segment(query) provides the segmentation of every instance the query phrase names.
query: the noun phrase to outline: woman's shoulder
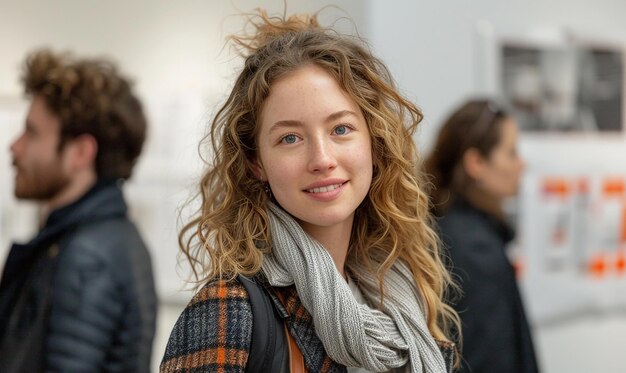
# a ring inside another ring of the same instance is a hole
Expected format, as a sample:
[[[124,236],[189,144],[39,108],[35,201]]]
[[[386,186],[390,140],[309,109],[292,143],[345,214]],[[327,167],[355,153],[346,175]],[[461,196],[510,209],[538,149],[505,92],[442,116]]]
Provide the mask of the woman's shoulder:
[[[249,304],[249,297],[245,288],[238,277],[231,280],[222,280],[216,279],[208,281],[193,297],[187,306],[185,310],[195,309],[199,307],[204,307],[219,302],[231,302],[235,303],[242,302],[242,304]]]
[[[250,347],[252,330],[252,311],[247,291],[238,278],[229,281],[219,280],[211,280],[198,291],[183,311],[172,330],[160,368],[160,372],[180,372],[195,369],[217,370],[228,365],[228,372],[244,371]]]
[[[482,215],[479,210],[475,208],[471,205],[463,200],[457,200],[447,209],[441,218],[441,222],[450,222],[454,223],[466,221],[473,221],[480,220]]]
[[[464,201],[456,201],[437,221],[439,232],[443,235],[453,235],[451,236],[462,235],[466,240],[469,236],[477,239],[481,239],[485,236],[489,236],[493,235],[493,222],[494,218],[487,213],[475,207]]]

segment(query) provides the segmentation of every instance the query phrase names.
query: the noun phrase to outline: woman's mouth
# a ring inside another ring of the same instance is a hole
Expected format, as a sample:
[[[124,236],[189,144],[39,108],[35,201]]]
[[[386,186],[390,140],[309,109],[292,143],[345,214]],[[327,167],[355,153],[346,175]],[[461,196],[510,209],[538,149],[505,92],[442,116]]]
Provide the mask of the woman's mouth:
[[[340,183],[338,184],[334,184],[326,186],[314,188],[306,190],[307,192],[312,193],[320,193],[329,192],[338,188],[342,185],[344,184]]]

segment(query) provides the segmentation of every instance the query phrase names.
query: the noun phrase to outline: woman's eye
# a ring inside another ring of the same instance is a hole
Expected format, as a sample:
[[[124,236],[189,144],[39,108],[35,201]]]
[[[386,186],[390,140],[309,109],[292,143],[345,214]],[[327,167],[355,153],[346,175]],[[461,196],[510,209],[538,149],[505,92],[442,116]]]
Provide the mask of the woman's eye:
[[[348,126],[344,125],[340,125],[336,127],[335,126],[334,132],[335,134],[340,135],[344,135],[350,132],[351,130]]]
[[[285,143],[286,144],[292,144],[296,142],[297,140],[297,136],[293,134],[289,134],[282,137],[281,142]]]

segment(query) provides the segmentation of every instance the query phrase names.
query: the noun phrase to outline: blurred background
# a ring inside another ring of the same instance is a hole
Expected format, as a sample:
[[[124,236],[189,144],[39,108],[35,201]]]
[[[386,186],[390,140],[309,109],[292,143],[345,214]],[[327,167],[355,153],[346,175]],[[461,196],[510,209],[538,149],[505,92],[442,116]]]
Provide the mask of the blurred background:
[[[521,155],[528,162],[521,195],[507,206],[519,232],[511,253],[522,287],[542,370],[549,373],[626,372],[626,361],[622,357],[622,341],[626,331],[626,143],[624,132],[624,47],[626,43],[626,2],[619,0],[533,0],[510,2],[491,0],[349,0],[321,1],[289,0],[286,12],[311,12],[333,4],[321,13],[322,24],[334,24],[342,33],[359,33],[387,64],[403,93],[421,107],[426,116],[415,139],[424,154],[429,152],[439,125],[453,107],[471,96],[489,96],[513,109],[522,130]],[[13,199],[13,175],[8,146],[22,128],[28,102],[24,99],[18,78],[25,55],[38,46],[72,51],[81,56],[103,56],[111,59],[134,80],[150,121],[149,136],[135,174],[125,188],[132,214],[151,249],[160,299],[159,322],[153,353],[155,371],[174,322],[192,294],[185,282],[189,270],[178,258],[177,232],[180,207],[193,195],[202,167],[197,147],[217,106],[224,101],[241,62],[226,44],[226,36],[243,30],[243,20],[236,15],[262,6],[272,13],[284,12],[283,0],[171,1],[0,0],[0,257],[4,259],[11,241],[27,241],[36,230],[36,207]]]

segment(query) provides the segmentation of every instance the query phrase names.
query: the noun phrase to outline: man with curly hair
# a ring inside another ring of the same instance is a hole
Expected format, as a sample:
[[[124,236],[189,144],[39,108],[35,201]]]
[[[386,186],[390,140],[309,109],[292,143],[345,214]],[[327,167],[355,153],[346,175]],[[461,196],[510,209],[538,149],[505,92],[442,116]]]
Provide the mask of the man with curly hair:
[[[41,207],[41,230],[28,244],[14,244],[6,261],[0,284],[0,372],[149,372],[157,304],[149,253],[135,226],[127,217],[127,208],[121,189],[122,181],[130,177],[145,138],[146,122],[140,102],[131,90],[131,85],[109,61],[78,59],[69,54],[56,54],[48,50],[39,50],[27,57],[22,78],[26,93],[31,99],[24,130],[10,147],[15,171],[15,196],[20,199],[37,201]]]

